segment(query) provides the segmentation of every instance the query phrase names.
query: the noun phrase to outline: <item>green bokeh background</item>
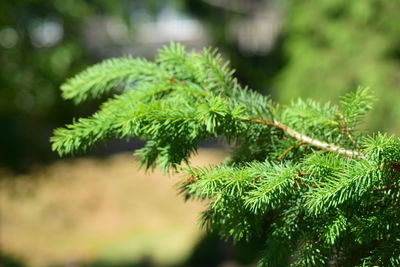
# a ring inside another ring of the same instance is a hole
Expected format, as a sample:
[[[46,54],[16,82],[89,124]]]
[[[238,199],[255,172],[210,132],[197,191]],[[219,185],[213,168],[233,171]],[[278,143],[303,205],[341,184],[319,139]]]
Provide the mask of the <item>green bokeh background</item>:
[[[59,87],[68,78],[89,66],[105,58],[127,54],[135,56],[152,57],[153,52],[170,41],[165,39],[143,52],[147,45],[139,33],[145,24],[157,22],[157,18],[173,13],[185,19],[183,23],[191,24],[194,20],[203,27],[206,34],[204,40],[186,41],[187,46],[198,49],[205,45],[211,45],[219,48],[226,59],[230,60],[240,82],[260,92],[271,95],[277,101],[285,104],[299,97],[336,102],[339,96],[360,86],[370,86],[377,99],[375,109],[368,116],[364,126],[369,132],[380,131],[400,135],[400,0],[332,0],[328,1],[306,0],[233,0],[229,1],[211,0],[67,0],[14,0],[0,2],[0,180],[37,179],[38,175],[32,173],[32,168],[39,170],[57,160],[58,156],[52,151],[49,141],[53,129],[70,122],[74,118],[88,115],[95,111],[102,99],[77,106],[61,99]],[[196,267],[207,261],[208,267],[217,263],[210,258],[221,258],[221,244],[212,236],[204,239],[194,251],[195,260],[191,264]],[[104,255],[114,258],[130,248],[140,246],[129,238],[120,244],[111,244]],[[255,256],[248,252],[255,250],[243,244],[243,249],[237,249],[233,257],[239,262],[251,262]],[[262,41],[252,51],[251,44],[257,43],[271,23],[275,25],[268,48]],[[106,152],[132,150],[132,143],[125,145],[112,143]],[[9,257],[7,264],[0,247],[0,266],[18,266],[18,256],[15,262]],[[106,24],[111,21],[121,29],[123,33],[107,29]],[[240,28],[249,23],[248,35],[239,36]],[[12,192],[12,186],[6,181],[2,190]],[[53,39],[42,36],[45,31],[53,31]],[[90,156],[104,156],[103,150],[96,150]],[[26,207],[18,206],[17,210],[30,210],[29,201]],[[183,29],[176,27],[168,30],[178,33]],[[57,200],[58,196],[45,195],[48,199]],[[38,206],[49,204],[38,200]],[[17,197],[15,206],[22,202]],[[1,207],[5,212],[13,209]],[[82,174],[89,170],[82,168]],[[100,159],[98,164],[105,163]]]

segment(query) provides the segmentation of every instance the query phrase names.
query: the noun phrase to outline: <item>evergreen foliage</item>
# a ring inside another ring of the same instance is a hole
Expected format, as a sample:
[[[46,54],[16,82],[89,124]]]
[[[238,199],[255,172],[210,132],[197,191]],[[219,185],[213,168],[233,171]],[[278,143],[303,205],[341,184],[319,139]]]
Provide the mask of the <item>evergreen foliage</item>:
[[[61,155],[72,154],[89,149],[96,143],[112,138],[140,138],[147,141],[146,145],[136,153],[147,168],[156,166],[185,173],[185,177],[180,184],[180,191],[188,199],[207,200],[208,207],[201,217],[201,225],[225,238],[232,238],[237,241],[265,237],[266,249],[259,253],[259,266],[325,266],[335,264],[339,266],[400,266],[400,138],[380,133],[369,136],[357,127],[366,113],[371,109],[373,99],[365,87],[344,96],[339,105],[319,104],[311,100],[298,100],[287,106],[280,106],[272,102],[269,98],[241,86],[233,76],[234,73],[215,50],[207,49],[200,53],[188,52],[180,44],[172,44],[159,51],[154,63],[141,59],[127,58],[108,60],[92,67],[66,82],[62,87],[64,97],[79,103],[113,89],[124,90],[107,101],[90,118],[81,118],[63,128],[56,129],[52,138],[53,149]],[[232,146],[232,156],[219,165],[205,168],[195,168],[188,164],[188,157],[195,152],[200,141],[211,138],[223,138]]]

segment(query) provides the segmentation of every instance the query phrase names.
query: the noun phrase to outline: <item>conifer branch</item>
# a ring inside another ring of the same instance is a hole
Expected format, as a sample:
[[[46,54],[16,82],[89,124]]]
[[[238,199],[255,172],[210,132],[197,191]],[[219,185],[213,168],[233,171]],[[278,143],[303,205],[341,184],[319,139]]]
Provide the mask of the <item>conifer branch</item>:
[[[365,157],[362,153],[358,151],[350,150],[344,148],[336,145],[327,143],[310,137],[299,132],[287,126],[276,120],[272,121],[273,122],[259,119],[241,119],[241,121],[250,122],[267,125],[273,127],[280,129],[290,136],[303,143],[306,143],[315,147],[325,150],[345,155],[349,157],[354,158],[365,159]]]
[[[374,263],[389,263],[383,266],[400,266],[400,228],[398,208],[400,201],[400,138],[384,134],[368,135],[356,128],[371,107],[371,98],[367,89],[361,88],[344,96],[339,106],[299,100],[281,109],[267,97],[242,87],[233,75],[233,71],[216,50],[206,49],[202,53],[188,52],[180,44],[172,44],[160,50],[154,62],[129,58],[109,60],[92,67],[66,82],[62,87],[63,97],[79,103],[119,87],[121,93],[106,102],[90,118],[80,118],[64,128],[56,129],[52,138],[53,149],[64,155],[86,150],[94,144],[109,138],[128,138],[137,137],[148,141],[144,147],[135,152],[147,168],[158,166],[166,170],[175,169],[182,163],[188,164],[188,178],[182,181],[180,192],[187,198],[209,200],[207,210],[203,213],[202,224],[225,238],[232,238],[236,241],[266,235],[268,242],[267,250],[261,254],[260,266],[327,266],[332,259],[341,266],[356,251],[371,247],[371,251],[359,255],[352,266]],[[197,149],[200,141],[220,137],[234,143],[232,157],[222,164],[208,168],[191,168],[188,159]],[[307,145],[310,149],[295,149]],[[322,153],[318,150],[330,151],[335,153]],[[343,258],[336,253],[341,250]]]

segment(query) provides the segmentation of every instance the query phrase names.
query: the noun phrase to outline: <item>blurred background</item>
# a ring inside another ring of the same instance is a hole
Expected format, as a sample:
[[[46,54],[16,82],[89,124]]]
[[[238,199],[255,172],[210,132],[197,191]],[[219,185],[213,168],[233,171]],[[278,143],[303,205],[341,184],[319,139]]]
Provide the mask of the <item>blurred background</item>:
[[[382,131],[400,135],[400,2],[396,0],[334,0],[330,1],[262,0],[58,0],[15,0],[0,1],[0,266],[249,266],[256,257],[251,246],[220,241],[214,236],[203,233],[196,224],[199,213],[203,208],[202,203],[184,203],[182,197],[177,196],[174,185],[179,177],[165,177],[160,173],[146,173],[138,170],[138,165],[128,152],[142,145],[135,139],[129,142],[112,140],[107,146],[101,145],[87,156],[60,160],[51,150],[49,140],[53,129],[70,122],[74,118],[91,114],[104,99],[77,106],[60,98],[59,86],[63,81],[89,66],[106,58],[124,55],[151,59],[157,50],[171,41],[181,42],[189,49],[199,50],[206,46],[217,46],[236,70],[239,81],[283,104],[299,97],[335,102],[339,96],[361,85],[370,86],[378,100],[364,126],[369,132]],[[228,152],[220,145],[209,143],[192,161],[195,165],[205,165],[220,162]]]

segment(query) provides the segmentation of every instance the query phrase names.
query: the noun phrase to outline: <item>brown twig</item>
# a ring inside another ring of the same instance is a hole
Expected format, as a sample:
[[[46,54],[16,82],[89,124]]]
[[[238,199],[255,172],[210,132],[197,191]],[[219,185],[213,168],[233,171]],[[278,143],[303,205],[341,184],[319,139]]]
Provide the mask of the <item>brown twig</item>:
[[[315,147],[325,150],[330,151],[348,156],[354,158],[365,159],[365,156],[361,152],[347,149],[315,139],[301,133],[287,126],[276,120],[272,121],[268,121],[259,119],[241,119],[241,121],[246,122],[250,122],[262,124],[266,125],[280,129],[288,135],[301,142],[306,143]]]
[[[356,144],[356,143],[353,137],[350,132],[351,130],[351,128],[349,128],[345,120],[345,118],[344,116],[340,114],[336,114],[341,121],[342,126],[338,129],[341,130],[346,134],[350,141],[354,144]]]
[[[392,184],[394,185],[383,186],[381,187],[377,187],[373,188],[373,191],[385,191],[389,190],[398,189],[400,188],[400,185],[396,184]]]
[[[278,158],[279,161],[281,161],[286,155],[288,153],[295,148],[296,148],[302,145],[303,143],[304,142],[300,142],[298,143],[297,143],[287,148]]]

